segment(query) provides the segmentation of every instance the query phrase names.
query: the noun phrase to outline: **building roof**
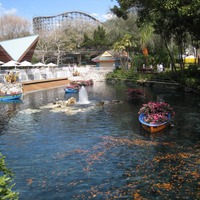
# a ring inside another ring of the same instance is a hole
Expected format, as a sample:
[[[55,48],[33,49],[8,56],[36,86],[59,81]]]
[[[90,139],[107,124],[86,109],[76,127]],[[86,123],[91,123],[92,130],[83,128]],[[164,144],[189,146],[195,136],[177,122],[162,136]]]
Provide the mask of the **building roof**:
[[[119,58],[114,55],[115,54],[111,51],[105,51],[104,53],[92,59],[93,62],[109,62],[117,60],[119,60]]]
[[[8,61],[12,60],[20,62],[25,60],[30,61],[31,61],[32,57],[38,41],[39,37],[38,35],[34,35],[32,36],[31,36],[20,38],[5,41],[1,41],[0,44],[0,60],[4,62],[8,62]]]

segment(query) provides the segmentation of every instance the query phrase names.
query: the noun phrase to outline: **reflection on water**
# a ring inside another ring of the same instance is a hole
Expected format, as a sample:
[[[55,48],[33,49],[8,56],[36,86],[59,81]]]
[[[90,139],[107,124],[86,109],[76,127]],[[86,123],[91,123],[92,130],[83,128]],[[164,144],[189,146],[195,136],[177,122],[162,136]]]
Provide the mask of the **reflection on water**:
[[[6,160],[15,173],[15,190],[20,191],[20,199],[25,200],[30,199],[44,200],[67,199],[135,199],[139,198],[154,199],[198,199],[199,192],[198,188],[199,170],[199,138],[200,128],[199,119],[200,97],[157,88],[142,88],[146,94],[146,100],[139,102],[129,102],[125,95],[126,86],[122,84],[108,85],[102,82],[87,88],[89,101],[92,101],[91,105],[79,105],[75,113],[70,114],[70,108],[64,112],[60,112],[50,109],[47,105],[58,99],[63,100],[73,96],[78,100],[78,94],[64,94],[63,87],[24,95],[21,103],[5,104],[0,104],[1,124],[1,136],[0,151],[7,156]],[[140,127],[137,113],[143,102],[157,99],[158,96],[170,103],[176,113],[174,122],[175,126],[157,134],[149,134]],[[103,101],[119,100],[123,103],[112,103],[96,106],[96,102]]]

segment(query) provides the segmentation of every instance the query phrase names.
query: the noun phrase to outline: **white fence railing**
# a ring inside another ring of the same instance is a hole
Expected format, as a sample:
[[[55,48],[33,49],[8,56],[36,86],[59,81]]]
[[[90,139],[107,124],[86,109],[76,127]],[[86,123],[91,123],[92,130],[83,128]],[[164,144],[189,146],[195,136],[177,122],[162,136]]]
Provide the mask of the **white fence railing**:
[[[113,70],[113,68],[98,68],[94,66],[77,67],[75,66],[73,67],[69,67],[49,68],[35,68],[19,69],[5,70],[1,70],[0,73],[0,82],[5,82],[5,75],[10,71],[15,72],[13,73],[18,73],[18,80],[19,82],[23,82],[35,80],[39,80],[55,78],[70,78],[74,77],[72,73],[76,71],[79,72],[80,76],[90,78],[96,77],[97,78],[101,76],[104,76],[104,74],[108,73],[108,72]]]

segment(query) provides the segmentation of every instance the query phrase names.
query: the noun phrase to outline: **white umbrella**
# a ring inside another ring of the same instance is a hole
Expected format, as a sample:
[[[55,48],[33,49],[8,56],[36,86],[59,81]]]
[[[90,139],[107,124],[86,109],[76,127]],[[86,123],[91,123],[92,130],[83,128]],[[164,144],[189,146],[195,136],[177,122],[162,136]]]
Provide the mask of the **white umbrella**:
[[[23,67],[28,66],[26,67],[31,66],[33,66],[32,63],[25,60],[26,61],[24,61],[19,64],[19,66]]]
[[[5,63],[2,65],[0,66],[5,67],[16,67],[19,63],[16,61],[12,60],[10,61],[9,61]]]
[[[57,65],[51,62],[52,63],[47,64],[48,67],[57,67]]]
[[[39,67],[47,66],[43,63],[39,62],[35,64],[32,66]]]
[[[4,64],[4,62],[0,61],[0,65]]]

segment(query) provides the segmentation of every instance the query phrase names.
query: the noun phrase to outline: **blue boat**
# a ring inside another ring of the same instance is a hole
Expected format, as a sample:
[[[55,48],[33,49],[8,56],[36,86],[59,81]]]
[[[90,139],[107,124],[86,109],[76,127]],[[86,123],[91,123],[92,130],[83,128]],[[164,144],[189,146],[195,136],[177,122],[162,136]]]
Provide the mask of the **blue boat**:
[[[154,133],[164,130],[169,124],[170,120],[170,115],[168,115],[168,120],[165,122],[157,124],[151,124],[144,121],[144,116],[145,116],[142,112],[139,116],[139,120],[142,126],[145,130],[149,132]]]
[[[1,95],[0,97],[0,101],[8,101],[20,99],[22,97],[22,93],[17,93],[15,94],[9,94]]]
[[[75,88],[65,88],[64,91],[65,89],[65,93],[78,93],[79,91],[79,89]]]
[[[68,84],[64,90],[65,90],[65,93],[78,93],[80,88],[80,86],[76,84],[69,84],[69,86]]]

